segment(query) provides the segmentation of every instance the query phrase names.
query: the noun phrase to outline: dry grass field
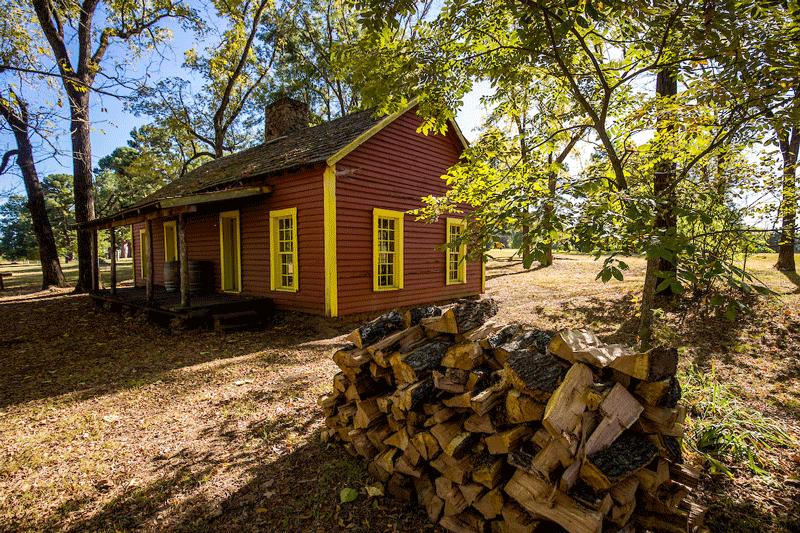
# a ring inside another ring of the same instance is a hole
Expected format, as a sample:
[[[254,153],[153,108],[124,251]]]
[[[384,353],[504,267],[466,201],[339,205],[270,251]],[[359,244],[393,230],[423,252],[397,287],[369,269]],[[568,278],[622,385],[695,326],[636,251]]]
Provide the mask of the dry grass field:
[[[329,388],[336,369],[329,356],[358,323],[353,319],[331,320],[280,312],[265,331],[221,334],[203,331],[173,335],[156,325],[95,308],[88,297],[63,290],[39,291],[35,265],[5,265],[0,270],[16,272],[0,295],[0,531],[67,532],[163,531],[372,532],[438,531],[416,507],[386,497],[370,499],[363,489],[369,481],[362,464],[334,445],[326,445],[318,439],[323,420],[315,399]],[[709,310],[702,300],[680,298],[656,318],[657,339],[680,348],[682,377],[691,402],[690,438],[711,432],[723,443],[743,427],[750,439],[743,442],[763,460],[750,469],[747,456],[719,455],[732,474],[714,473],[708,459],[687,449],[688,460],[705,470],[700,498],[712,508],[706,520],[712,531],[731,533],[757,531],[800,532],[800,453],[795,442],[783,446],[758,437],[774,427],[800,439],[800,279],[772,271],[773,255],[748,258],[748,268],[780,295],[750,302],[754,312],[731,322]],[[501,319],[545,328],[590,327],[605,340],[635,344],[637,299],[643,279],[644,261],[632,259],[624,281],[604,284],[594,279],[600,265],[585,256],[557,255],[554,267],[526,271],[505,251],[487,266],[487,295],[499,301]],[[339,493],[344,486],[360,490],[354,503],[339,503]],[[709,403],[717,415],[709,418]]]

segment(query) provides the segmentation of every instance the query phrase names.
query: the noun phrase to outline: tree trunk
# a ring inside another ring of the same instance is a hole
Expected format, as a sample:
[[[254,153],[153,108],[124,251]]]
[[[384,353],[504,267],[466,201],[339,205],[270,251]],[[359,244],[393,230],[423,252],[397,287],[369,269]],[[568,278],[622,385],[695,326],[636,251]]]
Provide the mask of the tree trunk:
[[[35,162],[32,153],[32,148],[28,134],[28,121],[27,104],[20,101],[19,116],[4,101],[0,100],[0,112],[6,120],[14,133],[18,149],[17,158],[17,163],[21,171],[28,199],[28,204],[38,245],[42,272],[42,290],[52,286],[68,287],[61,268],[58,253],[52,229],[46,209],[45,199],[35,166]]]
[[[71,124],[71,133],[73,156],[73,161],[75,212],[75,219],[78,224],[94,219],[95,215],[93,181],[91,161],[91,145],[89,109],[89,91],[79,92],[74,90],[70,91]],[[93,281],[92,246],[92,238],[89,230],[79,229],[77,233],[78,265],[78,282],[74,291],[79,293],[91,290]]]
[[[556,185],[556,173],[551,170],[548,173],[548,187],[550,199],[546,204],[544,209],[545,227],[550,228],[554,207],[553,202],[555,197]],[[549,236],[545,244],[544,262],[544,266],[552,266],[553,262],[553,244],[552,240]],[[549,156],[549,164],[552,165],[552,152]]]
[[[800,144],[800,128],[795,126],[788,132],[781,136],[779,141],[783,162],[783,187],[781,207],[782,222],[781,237],[779,246],[778,259],[775,268],[781,271],[796,272],[794,253],[795,246],[796,192],[796,166],[798,155],[798,148]]]
[[[676,230],[676,221],[674,211],[674,193],[668,189],[675,178],[676,166],[672,156],[657,163],[654,170],[653,188],[656,204],[655,235],[659,240],[657,246],[671,252],[673,260],[675,259],[674,247],[665,246],[664,237],[674,237]],[[640,329],[639,334],[642,350],[648,349],[652,341],[652,320],[656,294],[663,296],[672,296],[673,292],[670,287],[660,291],[655,291],[661,279],[659,273],[675,276],[675,264],[657,255],[648,258],[640,311]],[[664,69],[657,74],[656,92],[659,98],[667,98],[677,95],[677,73],[673,70]],[[658,133],[668,134],[672,127],[663,123],[664,119],[659,117]]]
[[[662,238],[673,239],[676,233],[675,200],[674,188],[669,189],[675,177],[676,165],[671,156],[669,159],[658,163],[655,168],[653,189],[657,204],[657,211],[655,224],[656,234]],[[670,98],[677,95],[677,72],[672,69],[666,69],[658,72],[656,92],[659,98]],[[669,276],[674,276],[676,271],[675,245],[664,244],[663,239],[659,246],[666,249],[671,253],[673,258],[671,261],[663,258],[659,258],[658,271]],[[655,292],[660,296],[670,296],[674,295],[672,288],[668,287],[660,291]],[[659,125],[659,129],[669,133],[673,128],[669,125]]]

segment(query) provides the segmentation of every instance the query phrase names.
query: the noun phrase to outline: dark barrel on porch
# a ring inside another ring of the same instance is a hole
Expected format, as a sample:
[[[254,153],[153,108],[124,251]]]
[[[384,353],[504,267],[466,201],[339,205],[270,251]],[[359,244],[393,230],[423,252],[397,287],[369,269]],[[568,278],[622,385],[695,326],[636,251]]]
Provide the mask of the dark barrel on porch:
[[[179,261],[164,261],[164,286],[167,292],[174,292],[178,290],[180,286]]]
[[[189,279],[189,292],[193,295],[201,295],[213,292],[214,282],[214,264],[209,261],[188,261]]]

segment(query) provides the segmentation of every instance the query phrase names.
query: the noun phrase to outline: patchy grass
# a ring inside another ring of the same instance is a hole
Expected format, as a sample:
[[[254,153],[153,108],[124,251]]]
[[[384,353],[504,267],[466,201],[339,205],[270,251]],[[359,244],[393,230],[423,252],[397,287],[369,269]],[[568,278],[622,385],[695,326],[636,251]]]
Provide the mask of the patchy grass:
[[[430,524],[418,508],[387,498],[369,498],[364,487],[371,483],[362,463],[317,438],[323,421],[315,399],[329,388],[336,369],[328,355],[357,323],[349,319],[330,320],[288,313],[279,315],[267,331],[225,334],[190,332],[175,336],[154,325],[108,313],[66,290],[38,292],[37,265],[22,267],[0,300],[0,531],[274,531],[301,532],[443,531]],[[704,308],[703,302],[680,298],[656,317],[657,337],[680,347],[682,372],[711,372],[741,408],[778,421],[782,429],[795,438],[800,434],[800,322],[797,291],[800,281],[770,269],[775,256],[750,256],[747,267],[781,294],[778,298],[752,301],[754,313],[730,322]],[[553,268],[526,270],[504,250],[487,267],[487,294],[499,300],[501,318],[542,328],[591,327],[606,341],[635,343],[637,327],[635,317],[645,262],[632,257],[625,279],[604,284],[593,280],[601,264],[578,255],[557,255]],[[708,522],[713,531],[799,531],[800,459],[797,450],[775,445],[765,449],[764,475],[756,475],[741,459],[728,464],[735,477],[705,476],[701,495],[712,507]],[[355,502],[340,503],[339,494],[345,486],[359,491]],[[701,466],[701,456],[689,453],[689,460]]]

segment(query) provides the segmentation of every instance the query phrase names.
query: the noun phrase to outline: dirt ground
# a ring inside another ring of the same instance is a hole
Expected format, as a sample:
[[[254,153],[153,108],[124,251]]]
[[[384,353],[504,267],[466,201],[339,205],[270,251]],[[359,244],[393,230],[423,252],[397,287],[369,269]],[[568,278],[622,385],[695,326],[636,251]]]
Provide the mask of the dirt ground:
[[[343,452],[340,446],[320,442],[319,434],[323,423],[315,399],[330,388],[336,369],[329,356],[359,322],[349,319],[332,320],[280,312],[265,331],[221,334],[204,331],[175,334],[147,322],[107,312],[68,290],[38,291],[32,282],[9,291],[0,300],[0,531],[194,531],[369,532],[444,531],[428,522],[420,508],[388,497],[369,498],[363,488],[370,481],[362,463]],[[657,338],[680,348],[682,373],[694,364],[702,372],[713,372],[753,408],[776,419],[794,438],[800,438],[800,323],[798,312],[800,277],[788,278],[771,270],[771,257],[750,259],[749,267],[781,295],[753,302],[754,313],[731,322],[708,311],[701,301],[680,299],[656,319]],[[487,295],[499,301],[500,319],[546,328],[590,327],[605,340],[635,344],[637,298],[644,273],[644,262],[634,259],[624,281],[605,284],[594,281],[599,265],[586,257],[559,254],[553,267],[528,271],[505,255],[487,266]],[[790,447],[765,451],[772,461],[765,475],[755,475],[742,464],[730,464],[734,477],[705,475],[700,498],[712,507],[707,519],[710,530],[729,533],[751,531],[800,532],[800,451]],[[338,494],[346,486],[360,491],[355,502],[340,504]]]

